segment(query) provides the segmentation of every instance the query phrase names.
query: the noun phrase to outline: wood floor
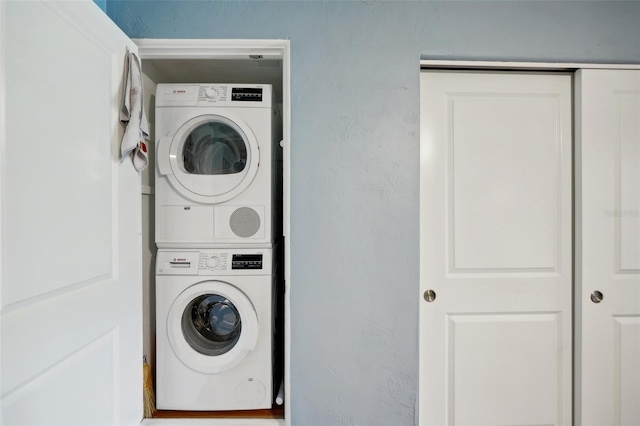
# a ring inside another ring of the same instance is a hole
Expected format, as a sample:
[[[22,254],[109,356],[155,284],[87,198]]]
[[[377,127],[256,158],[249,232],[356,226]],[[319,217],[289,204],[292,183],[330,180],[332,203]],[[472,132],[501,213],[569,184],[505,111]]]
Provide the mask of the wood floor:
[[[269,419],[284,419],[284,406],[277,406],[269,410],[265,409],[261,410],[223,411],[189,411],[167,410],[156,410],[153,415],[153,418],[246,418]]]

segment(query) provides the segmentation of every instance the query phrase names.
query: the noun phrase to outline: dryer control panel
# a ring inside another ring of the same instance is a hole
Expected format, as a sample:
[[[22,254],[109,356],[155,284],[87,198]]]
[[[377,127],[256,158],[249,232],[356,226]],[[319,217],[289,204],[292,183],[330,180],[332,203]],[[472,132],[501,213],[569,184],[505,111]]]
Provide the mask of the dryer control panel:
[[[209,84],[158,84],[156,91],[156,107],[195,106],[212,106],[259,107],[272,108],[272,86],[267,84],[227,84],[211,83]]]
[[[216,249],[184,250],[178,251],[163,249],[158,251],[156,261],[156,275],[272,275],[272,249]]]

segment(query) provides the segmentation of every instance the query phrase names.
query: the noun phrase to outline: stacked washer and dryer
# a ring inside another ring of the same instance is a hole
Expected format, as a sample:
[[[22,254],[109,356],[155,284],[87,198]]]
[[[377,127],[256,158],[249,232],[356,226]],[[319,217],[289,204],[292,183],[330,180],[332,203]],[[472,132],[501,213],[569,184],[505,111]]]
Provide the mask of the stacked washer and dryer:
[[[274,318],[273,309],[277,252],[273,247],[281,235],[281,171],[278,128],[270,85],[226,84],[159,84],[156,93],[156,129],[157,151],[155,216],[157,253],[156,264],[156,405],[158,409],[181,410],[238,410],[271,408],[273,397]]]

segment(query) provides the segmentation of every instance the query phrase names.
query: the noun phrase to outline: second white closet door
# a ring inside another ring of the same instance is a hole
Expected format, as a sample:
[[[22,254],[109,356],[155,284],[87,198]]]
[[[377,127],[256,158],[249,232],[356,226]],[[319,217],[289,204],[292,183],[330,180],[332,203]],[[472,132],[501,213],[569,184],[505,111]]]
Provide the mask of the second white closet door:
[[[577,161],[582,168],[576,179],[577,185],[578,234],[581,238],[576,245],[579,262],[576,269],[580,281],[576,290],[579,323],[576,328],[577,348],[576,417],[577,423],[586,426],[612,425],[629,426],[640,424],[640,70],[580,70],[576,78],[578,138],[580,142]]]

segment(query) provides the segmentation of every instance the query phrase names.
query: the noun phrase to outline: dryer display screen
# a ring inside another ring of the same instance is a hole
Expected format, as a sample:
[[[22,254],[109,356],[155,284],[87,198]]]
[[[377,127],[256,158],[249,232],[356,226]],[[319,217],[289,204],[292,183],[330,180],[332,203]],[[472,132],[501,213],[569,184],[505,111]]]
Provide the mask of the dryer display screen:
[[[262,262],[263,254],[244,254],[240,255],[234,254],[232,258],[232,269],[262,269]]]
[[[232,87],[232,101],[244,101],[261,102],[263,97],[263,88],[242,88]]]

